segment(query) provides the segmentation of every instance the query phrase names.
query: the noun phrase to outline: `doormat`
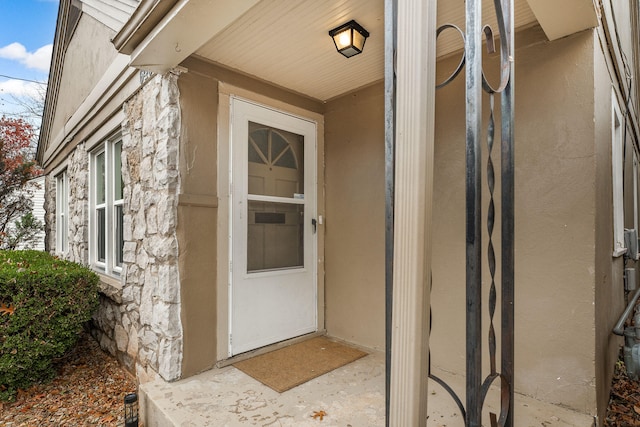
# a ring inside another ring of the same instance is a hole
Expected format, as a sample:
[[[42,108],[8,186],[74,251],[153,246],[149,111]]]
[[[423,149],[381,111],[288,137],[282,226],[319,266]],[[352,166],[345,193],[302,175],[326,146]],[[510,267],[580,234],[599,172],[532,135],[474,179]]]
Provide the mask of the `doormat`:
[[[368,354],[367,353],[340,343],[334,342],[324,337],[318,337],[236,363],[232,365],[267,386],[280,393],[290,389],[354,361]]]

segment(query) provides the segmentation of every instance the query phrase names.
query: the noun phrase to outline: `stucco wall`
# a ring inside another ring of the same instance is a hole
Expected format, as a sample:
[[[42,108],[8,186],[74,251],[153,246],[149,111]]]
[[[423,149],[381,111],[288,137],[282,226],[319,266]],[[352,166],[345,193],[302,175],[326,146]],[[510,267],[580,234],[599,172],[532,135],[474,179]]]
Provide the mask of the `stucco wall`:
[[[619,337],[615,336],[611,332],[618,318],[624,309],[623,291],[624,287],[623,279],[624,257],[613,257],[612,161],[612,89],[611,80],[601,48],[597,46],[594,50],[594,85],[595,145],[597,162],[595,186],[596,196],[596,225],[595,246],[596,250],[595,263],[595,349],[598,417],[603,421],[609,397],[609,388],[619,347],[624,341]],[[633,210],[631,205],[633,184],[628,178],[625,183],[625,226],[630,228],[634,226],[632,215],[627,215]],[[627,147],[627,154],[631,160],[631,151]],[[625,174],[630,178],[628,167]]]
[[[181,96],[180,101],[182,120],[180,143],[180,161],[181,191],[178,208],[178,237],[182,308],[181,313],[184,335],[183,376],[188,376],[213,366],[216,360],[216,254],[217,197],[216,186],[217,168],[216,126],[217,108],[217,81],[192,73],[181,74],[178,83]]]
[[[54,139],[62,130],[65,124],[94,87],[118,53],[109,40],[116,34],[107,27],[86,14],[82,14],[73,36],[70,41],[66,51],[58,94],[55,117],[51,126],[50,138]]]
[[[384,291],[385,287],[384,252],[385,209],[384,166],[384,86],[380,83],[327,103],[325,115],[326,133],[326,232],[325,236],[326,266],[326,322],[328,334],[367,347],[384,350],[385,340],[384,312],[385,308]]]
[[[229,202],[229,150],[228,143],[229,127],[228,106],[224,107],[218,105],[220,98],[219,89],[220,85],[237,88],[244,96],[281,109],[291,108],[295,114],[302,110],[316,112],[323,111],[322,105],[318,102],[196,58],[190,57],[181,64],[188,70],[178,81],[181,95],[180,102],[182,118],[180,157],[181,192],[178,203],[178,218],[179,260],[182,305],[181,318],[184,330],[183,377],[203,370],[228,357],[228,286],[229,256],[228,252]],[[321,214],[324,201],[319,195],[318,208]],[[319,177],[319,189],[324,181]],[[319,299],[324,295],[319,289]]]
[[[593,37],[591,31],[550,43],[540,40],[528,46],[520,45],[516,52],[516,80],[515,273],[516,317],[515,348],[516,391],[548,402],[565,405],[583,412],[595,413],[594,301],[595,217],[595,173],[593,106]],[[464,252],[464,178],[464,74],[453,83],[437,92],[433,236],[432,333],[430,343],[432,363],[436,368],[463,374],[465,357]],[[483,268],[484,310],[488,313],[488,268],[485,255]],[[438,64],[439,81],[455,66],[456,57]],[[483,205],[486,212],[489,194],[484,190]],[[494,162],[499,168],[499,153],[494,150]],[[499,248],[499,230],[494,237],[494,244]],[[487,330],[488,314],[484,318],[483,330]],[[488,115],[488,103],[484,104],[484,116]],[[484,362],[488,359],[485,340]],[[482,243],[486,247],[486,234]]]

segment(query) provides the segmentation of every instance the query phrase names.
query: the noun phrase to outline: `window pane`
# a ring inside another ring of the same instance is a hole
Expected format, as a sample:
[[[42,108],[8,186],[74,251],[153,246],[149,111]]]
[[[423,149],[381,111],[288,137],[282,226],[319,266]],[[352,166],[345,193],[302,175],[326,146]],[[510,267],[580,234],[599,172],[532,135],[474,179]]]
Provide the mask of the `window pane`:
[[[115,207],[115,253],[116,251],[115,264],[118,266],[122,266],[123,260],[123,247],[124,243],[123,234],[123,205],[119,205]]]
[[[250,142],[248,149],[248,160],[249,162],[258,163],[264,164],[265,162],[262,158],[258,152],[257,146],[251,143]]]
[[[270,134],[271,138],[271,157],[273,163],[275,160],[284,150],[288,149],[289,145],[285,139],[279,132],[271,130]]]
[[[274,163],[277,166],[293,169],[297,169],[296,168],[295,158],[291,149],[286,149],[278,155]]]
[[[114,201],[121,200],[123,197],[123,191],[122,168],[121,160],[122,142],[120,141],[115,143],[113,147],[114,157],[114,168],[113,166],[114,174]]]
[[[304,206],[295,204],[261,202],[249,201],[247,255],[247,272],[254,272],[274,269],[295,268],[303,267],[304,253],[303,254],[304,242],[303,226],[304,222]]]
[[[623,180],[624,154],[624,145],[622,131],[622,119],[617,104],[613,105],[614,110],[612,128],[612,170],[613,174],[612,178],[613,188],[613,219],[614,241],[614,256],[620,256],[625,251],[624,234],[624,203]]]
[[[67,237],[67,225],[66,216],[67,206],[66,181],[66,176],[64,173],[56,178],[56,209],[57,213],[56,224],[56,229],[57,241],[56,250],[62,252],[66,251],[67,247],[66,239]]]
[[[248,156],[248,194],[293,198],[303,198],[304,190],[304,136],[272,127],[249,121]]]
[[[96,211],[96,237],[97,243],[96,252],[97,252],[96,256],[97,260],[101,262],[105,262],[106,258],[106,219],[106,215],[105,208],[98,208]]]
[[[62,249],[65,253],[67,250],[67,228],[69,227],[67,224],[67,217],[63,215],[61,223],[62,223],[62,232],[60,236],[60,249]]]
[[[96,156],[96,162],[95,160],[96,170],[96,204],[105,204],[105,153],[103,152]]]
[[[249,137],[253,144],[250,143],[250,148],[255,146],[256,154],[259,153],[268,161],[269,157],[268,140],[268,129],[261,125],[256,123],[250,122],[249,125],[249,130],[250,134]]]

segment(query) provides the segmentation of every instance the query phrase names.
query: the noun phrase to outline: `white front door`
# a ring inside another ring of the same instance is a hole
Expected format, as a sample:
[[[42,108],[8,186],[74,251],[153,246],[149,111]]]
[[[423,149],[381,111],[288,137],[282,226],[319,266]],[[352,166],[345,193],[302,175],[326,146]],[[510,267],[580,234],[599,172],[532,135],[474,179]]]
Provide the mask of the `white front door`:
[[[317,330],[316,239],[316,123],[238,98],[232,98],[231,153],[231,255],[230,324],[230,356]]]

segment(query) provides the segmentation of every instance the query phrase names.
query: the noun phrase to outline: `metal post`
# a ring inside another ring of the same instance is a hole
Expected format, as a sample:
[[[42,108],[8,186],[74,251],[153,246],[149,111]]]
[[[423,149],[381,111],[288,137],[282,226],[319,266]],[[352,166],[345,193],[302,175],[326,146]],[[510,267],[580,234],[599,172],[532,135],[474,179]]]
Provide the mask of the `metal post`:
[[[393,291],[393,264],[394,242],[394,189],[395,181],[394,177],[395,171],[395,69],[396,35],[396,20],[397,0],[385,0],[385,348],[386,352],[385,365],[385,402],[386,426],[389,427],[390,392],[391,384],[391,347],[392,325]]]
[[[502,225],[501,232],[502,270],[501,344],[502,348],[501,371],[505,381],[509,386],[509,407],[505,427],[514,427],[514,421],[514,338],[515,332],[514,315],[515,311],[514,251],[515,210],[514,157],[515,124],[514,101],[514,68],[513,64],[514,56],[514,13],[512,0],[502,0],[505,21],[504,37],[509,41],[508,61],[510,74],[508,82],[501,96],[501,117],[502,125],[501,148],[501,186],[502,206],[501,215]]]
[[[478,0],[466,0],[466,32],[465,47],[467,68],[466,73],[466,306],[467,316],[466,351],[467,355],[466,370],[466,427],[481,427],[482,401],[480,393],[482,379],[481,326],[481,301],[482,297],[481,280],[481,158],[482,110],[482,2]]]
[[[489,413],[491,427],[513,427],[514,423],[514,202],[514,59],[513,0],[494,0],[494,4],[500,37],[501,59],[500,83],[496,89],[486,80],[482,70],[482,34],[486,36],[487,47],[490,52],[494,51],[493,29],[482,25],[482,2],[478,0],[466,0],[466,34],[454,24],[444,24],[436,31],[436,37],[444,31],[450,29],[457,31],[465,41],[465,51],[455,71],[436,88],[443,88],[456,78],[466,64],[466,290],[466,408],[456,393],[442,380],[430,373],[430,378],[442,385],[455,401],[465,421],[465,427],[480,427],[482,423],[482,409],[491,385],[499,379],[501,390],[501,405],[500,418],[494,413]],[[482,303],[481,234],[481,179],[480,175],[482,126],[482,90],[489,94],[490,111],[487,132],[487,181],[489,193],[489,204],[487,214],[488,245],[487,256],[491,278],[489,290],[489,336],[488,342],[490,373],[482,380],[482,342],[481,307]],[[501,93],[501,269],[501,372],[497,371],[496,352],[496,339],[493,321],[496,307],[495,250],[492,241],[495,217],[494,203],[495,173],[491,156],[495,130],[494,98],[497,93]]]

